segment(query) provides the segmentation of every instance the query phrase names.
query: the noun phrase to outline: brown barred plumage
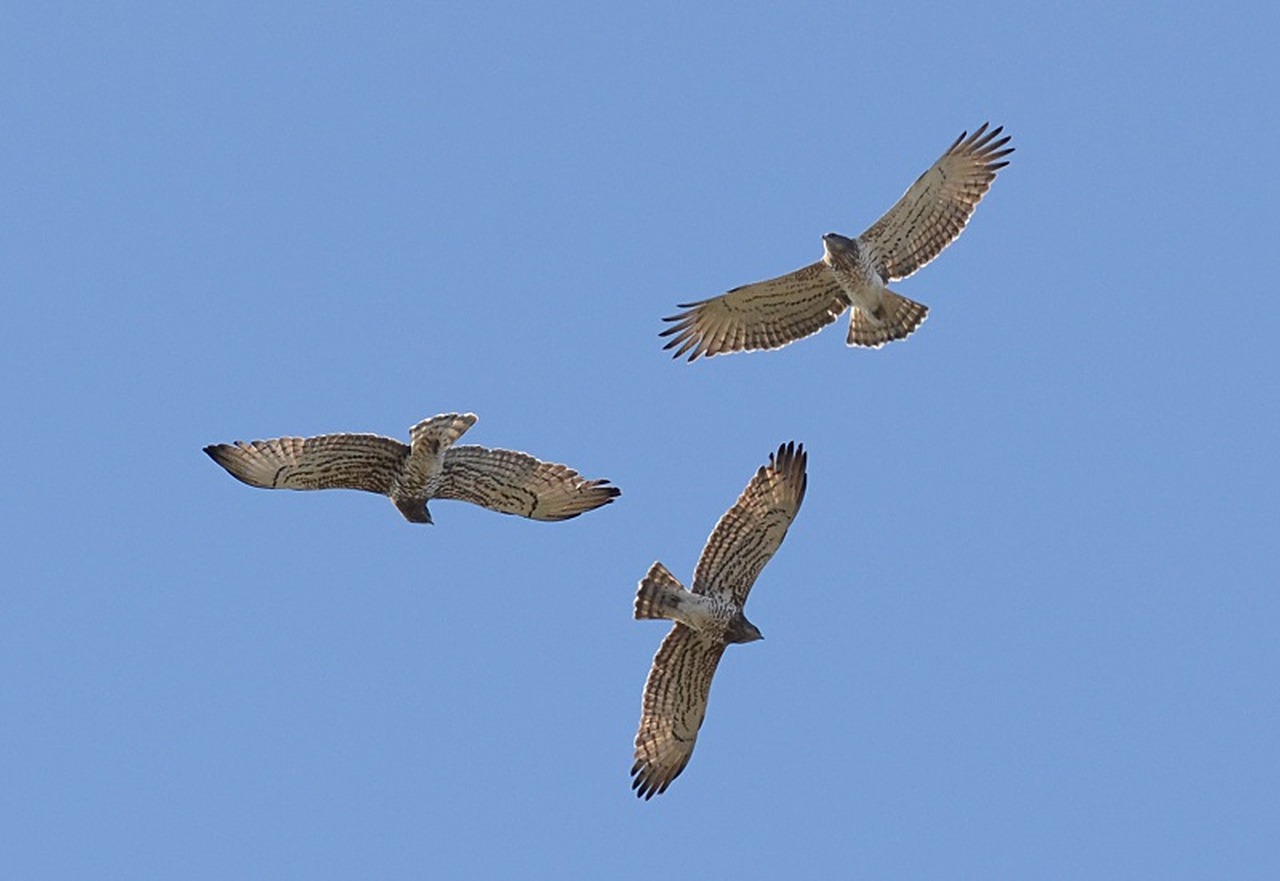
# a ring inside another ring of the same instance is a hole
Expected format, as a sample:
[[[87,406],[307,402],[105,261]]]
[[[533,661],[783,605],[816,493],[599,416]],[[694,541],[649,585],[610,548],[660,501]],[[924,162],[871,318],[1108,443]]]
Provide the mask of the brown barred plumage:
[[[635,741],[635,762],[631,770],[636,795],[646,799],[663,792],[688,764],[705,714],[711,683],[722,653],[729,643],[750,642],[762,637],[742,611],[754,581],[780,545],[803,500],[807,485],[807,458],[802,445],[783,444],[758,471],[734,505],[717,521],[697,564],[692,591],[686,590],[662,563],[655,563],[637,588],[635,618],[667,618],[676,622],[657,652],[644,687],[641,718]]]
[[[905,338],[923,322],[927,308],[887,289],[888,282],[908,277],[933,259],[962,232],[971,215],[1014,149],[1006,146],[1010,139],[985,123],[970,135],[966,131],[904,194],[895,205],[855,240],[834,234],[824,236],[824,259],[789,274],[736,288],[720,296],[679,306],[683,311],[662,320],[672,323],[659,336],[672,338],[663,346],[677,357],[688,354],[688,359],[747,350],[774,349],[816,333],[852,307],[847,345],[877,348],[890,341]]]
[[[410,429],[411,445],[373,434],[332,434],[307,438],[285,437],[271,440],[210,445],[203,450],[237,479],[254,487],[305,490],[339,488],[361,490],[389,496],[409,522],[432,523],[426,503],[432,498],[455,499],[470,502],[495,511],[548,521],[568,519],[611,502],[621,493],[606,480],[586,480],[568,466],[544,462],[524,453],[476,446],[454,446],[454,442],[477,421],[476,415],[452,413],[425,419]]]

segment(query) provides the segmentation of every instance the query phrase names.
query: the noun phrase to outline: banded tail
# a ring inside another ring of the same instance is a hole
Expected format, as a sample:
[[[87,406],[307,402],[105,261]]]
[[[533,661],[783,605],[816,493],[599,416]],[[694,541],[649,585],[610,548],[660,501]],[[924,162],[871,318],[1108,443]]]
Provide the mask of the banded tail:
[[[477,421],[476,415],[471,413],[463,414],[452,413],[434,416],[420,422],[410,428],[410,439],[412,447],[416,453],[421,448],[430,455],[437,456],[449,447]]]
[[[928,311],[927,306],[885,289],[881,293],[882,300],[876,315],[869,314],[856,305],[852,309],[847,341],[847,345],[878,348],[891,341],[906,338],[924,322]]]
[[[660,562],[655,562],[639,585],[635,602],[634,619],[674,619],[673,612],[681,606],[688,591],[683,586]]]

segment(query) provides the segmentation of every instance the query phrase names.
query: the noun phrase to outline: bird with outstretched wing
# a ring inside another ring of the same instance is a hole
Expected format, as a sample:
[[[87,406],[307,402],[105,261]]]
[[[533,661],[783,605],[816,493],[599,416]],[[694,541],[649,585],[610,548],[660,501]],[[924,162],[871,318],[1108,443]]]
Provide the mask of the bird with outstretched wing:
[[[688,359],[747,350],[775,349],[818,332],[851,308],[847,345],[877,348],[891,341],[905,338],[923,323],[929,308],[888,289],[887,283],[906,278],[938,256],[962,231],[1014,148],[1006,146],[1011,138],[985,123],[971,134],[962,133],[944,154],[924,172],[888,212],[854,240],[832,232],[823,237],[824,255],[819,261],[779,277],[739,287],[714,298],[678,306],[683,312],[663,319],[671,324],[659,336],[672,338],[663,346],[677,357],[688,354]]]
[[[760,632],[742,612],[753,583],[782,542],[803,501],[807,484],[807,457],[802,445],[791,442],[782,445],[758,471],[734,505],[723,515],[709,537],[695,570],[692,591],[688,590],[659,562],[655,562],[639,585],[634,610],[635,619],[669,619],[676,622],[656,653],[644,688],[641,719],[635,741],[632,789],[645,800],[664,791],[688,764],[705,715],[712,679],[727,644],[762,639]]]
[[[240,481],[255,487],[302,490],[345,488],[387,495],[410,523],[432,523],[426,503],[432,499],[451,499],[469,502],[496,511],[548,522],[568,519],[611,502],[621,492],[606,480],[586,480],[570,467],[543,461],[521,452],[470,445],[454,446],[454,442],[478,420],[474,414],[449,413],[427,419],[410,428],[410,444],[374,434],[330,434],[305,438],[291,437],[205,446],[204,452]]]

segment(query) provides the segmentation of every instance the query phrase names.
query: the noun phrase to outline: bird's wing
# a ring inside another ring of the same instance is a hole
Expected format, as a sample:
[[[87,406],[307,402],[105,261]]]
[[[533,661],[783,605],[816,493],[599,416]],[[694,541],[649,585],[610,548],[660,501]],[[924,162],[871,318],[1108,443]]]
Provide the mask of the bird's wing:
[[[564,520],[609,503],[621,493],[606,480],[586,480],[568,466],[544,462],[524,453],[463,444],[446,449],[439,485],[432,497],[467,501],[501,513],[514,514],[537,520]]]
[[[687,311],[662,319],[673,324],[660,333],[662,337],[672,336],[663,349],[676,349],[672,356],[677,358],[688,352],[690,362],[703,355],[709,356],[745,350],[774,349],[811,335],[835,320],[850,305],[835,277],[824,263],[820,261],[780,277],[739,287],[717,297],[678,306]]]
[[[203,451],[241,482],[257,487],[305,490],[337,488],[356,489],[382,494],[388,493],[409,452],[408,446],[394,439],[370,434],[333,434],[304,438],[290,437],[206,446]]]
[[[721,518],[708,539],[695,571],[693,593],[705,595],[727,594],[740,609],[760,572],[779,547],[803,500],[807,484],[807,456],[802,446],[790,442],[780,446],[767,465],[761,467],[736,502]]]
[[[1005,147],[1011,137],[1000,137],[1002,126],[989,131],[986,122],[971,135],[963,133],[952,145],[905,193],[894,206],[859,237],[858,242],[869,251],[871,263],[886,282],[906,278],[938,256],[942,250],[959,236],[978,204],[990,187],[998,170],[1009,163],[1001,159],[1014,151],[1014,147]]]
[[[647,799],[664,791],[686,766],[693,752],[698,731],[704,719],[712,680],[724,648],[723,642],[706,638],[697,631],[678,622],[664,639],[655,657],[644,688],[642,714],[635,741],[635,762],[631,771],[633,788],[638,796]]]

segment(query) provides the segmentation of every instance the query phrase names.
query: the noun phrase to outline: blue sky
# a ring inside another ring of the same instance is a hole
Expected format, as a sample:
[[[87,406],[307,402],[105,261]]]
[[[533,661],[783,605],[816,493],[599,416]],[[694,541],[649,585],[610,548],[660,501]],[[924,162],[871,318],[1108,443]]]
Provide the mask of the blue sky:
[[[651,878],[654,872],[737,878],[1272,878],[1280,871],[1280,652],[1278,302],[1264,267],[1276,248],[1277,12],[1261,3],[1181,11],[1151,4],[981,4],[839,4],[472,5],[454,12],[411,4],[19,4],[0,15],[5,320],[0,325],[0,393],[8,431],[0,629],[0,863],[23,878]],[[778,352],[673,363],[656,336],[672,307],[817,260],[823,232],[861,233],[961,132],[989,119],[1012,133],[1017,150],[958,243],[897,290],[932,307],[920,332],[877,352],[846,350],[842,324]],[[636,582],[656,559],[687,580],[710,528],[773,448],[790,439],[810,450],[808,499],[747,607],[766,640],[727,651],[692,764],[662,797],[639,803],[627,785],[641,686],[666,625],[630,619]],[[417,419],[455,409],[480,415],[467,441],[528,451],[620,485],[618,503],[564,524],[536,523],[442,501],[430,528],[407,525],[387,501],[358,493],[263,493],[236,483],[199,452],[207,443],[347,430],[404,436]]]

